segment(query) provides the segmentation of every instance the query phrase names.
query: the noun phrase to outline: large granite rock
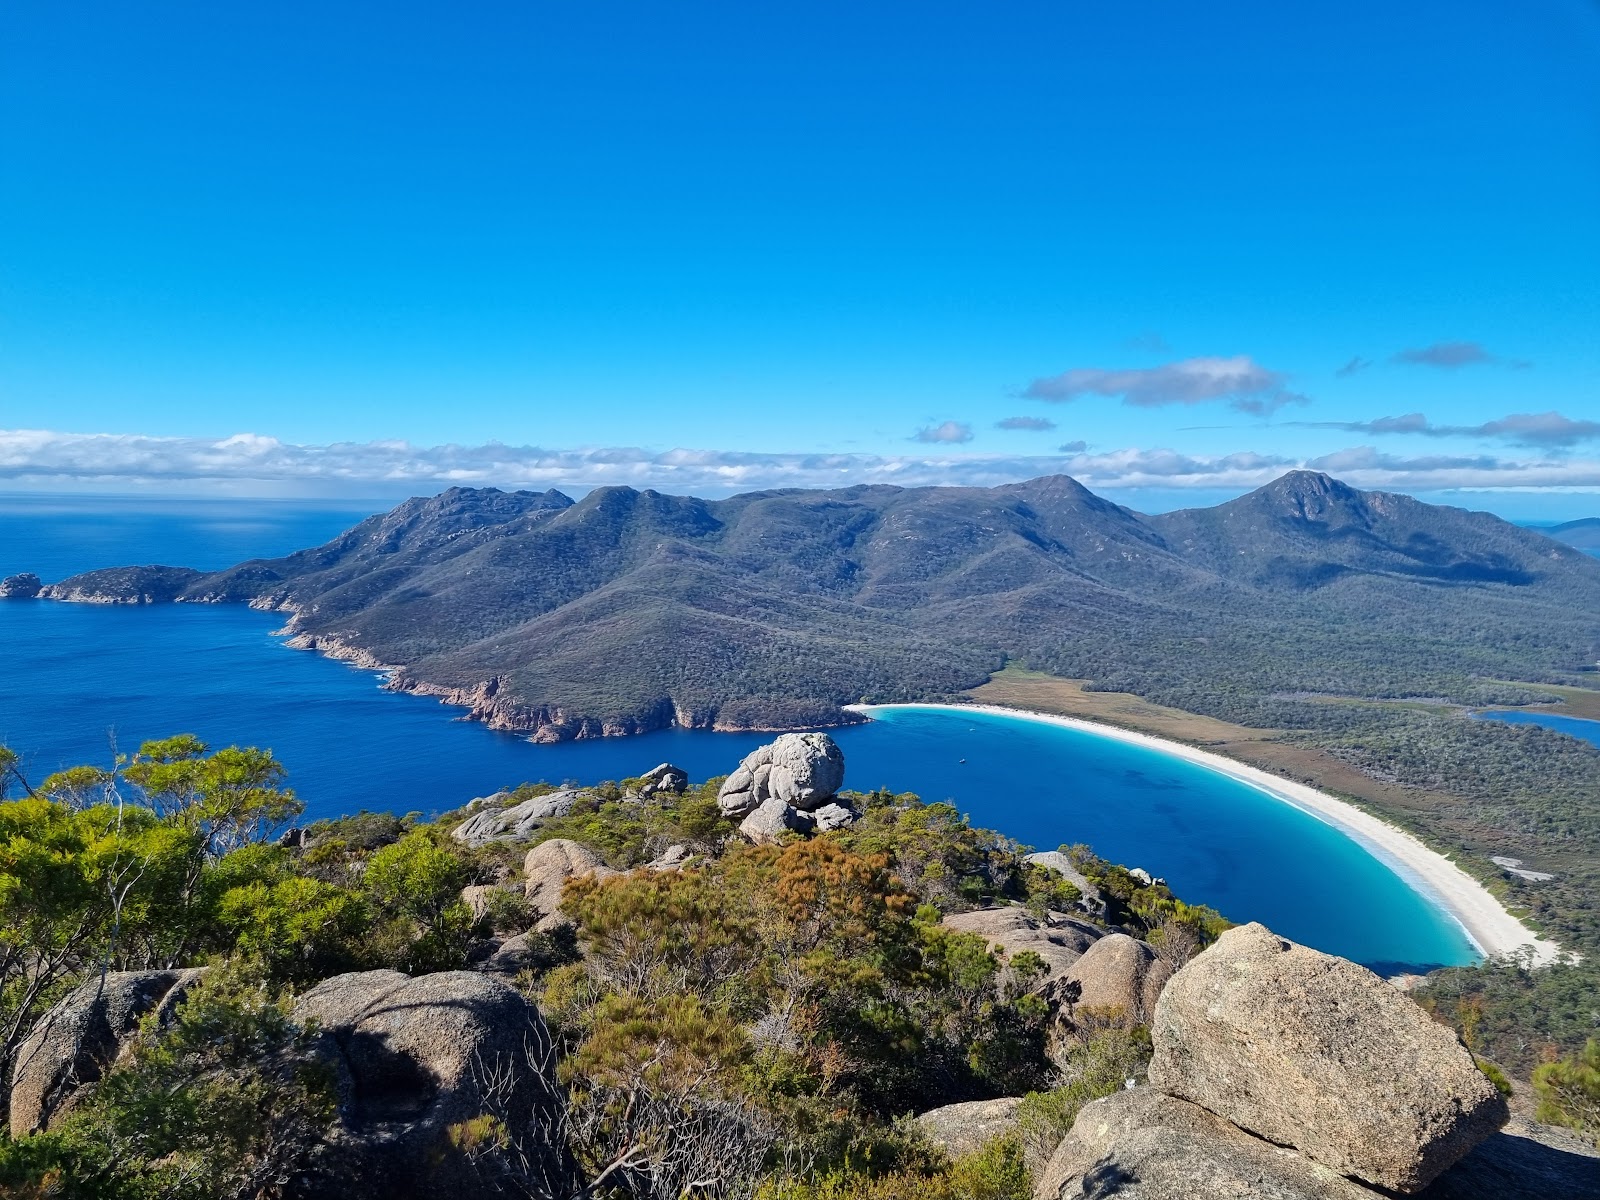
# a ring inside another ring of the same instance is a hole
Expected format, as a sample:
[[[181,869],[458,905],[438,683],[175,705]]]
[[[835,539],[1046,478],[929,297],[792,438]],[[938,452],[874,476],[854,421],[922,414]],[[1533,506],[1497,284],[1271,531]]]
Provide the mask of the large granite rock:
[[[1085,922],[1061,916],[1043,923],[1018,905],[949,915],[942,920],[943,926],[957,931],[977,934],[985,938],[992,948],[999,948],[1009,955],[1025,950],[1036,952],[1044,961],[1048,971],[1046,979],[1052,981],[1067,971],[1105,932]]]
[[[412,977],[389,970],[336,975],[306,992],[295,1005],[294,1018],[319,1030],[319,1051],[335,1071],[340,1105],[325,1177],[311,1190],[314,1196],[380,1195],[405,1200],[443,1200],[564,1183],[572,1178],[572,1167],[559,1135],[562,1101],[548,1032],[537,1009],[512,988],[488,975],[459,971]],[[474,1159],[452,1148],[450,1129],[486,1116],[500,1121],[518,1143]]]
[[[953,1158],[977,1151],[990,1142],[1013,1132],[1017,1127],[1016,1113],[1022,1100],[1016,1096],[991,1100],[981,1100],[948,1105],[927,1111],[917,1116],[916,1121],[924,1135]]]
[[[1294,1151],[1254,1137],[1196,1105],[1144,1087],[1125,1090],[1085,1106],[1037,1180],[1034,1200],[1097,1200],[1114,1196],[1122,1200],[1376,1200],[1381,1195]]]
[[[202,969],[109,972],[102,981],[98,975],[64,997],[36,1023],[20,1047],[13,1065],[9,1113],[10,1132],[19,1137],[45,1128],[72,1110],[115,1061],[147,1013],[158,1012],[164,1020],[203,973]]]
[[[685,771],[669,763],[662,763],[640,776],[639,795],[643,798],[648,798],[663,792],[681,794],[686,790],[689,780]]]
[[[1051,990],[1060,995],[1070,986],[1076,993],[1070,1007],[1078,1011],[1092,1009],[1103,1018],[1119,1012],[1128,1024],[1147,1024],[1154,1013],[1161,991],[1172,975],[1171,969],[1148,944],[1123,933],[1109,933],[1091,944],[1076,961],[1051,983]]]
[[[740,817],[754,812],[769,800],[776,799],[800,811],[808,812],[828,802],[843,784],[844,762],[842,753],[831,737],[823,733],[785,734],[747,755],[719,789],[718,803],[725,816]]]
[[[37,597],[41,592],[43,585],[39,576],[30,572],[23,572],[0,580],[0,599],[31,599]]]
[[[860,819],[860,813],[853,808],[834,800],[817,808],[809,814],[818,832],[825,832],[848,827]]]
[[[739,833],[755,844],[765,844],[777,841],[786,833],[810,834],[817,825],[811,814],[800,811],[778,797],[771,797],[746,816],[739,826]]]
[[[1417,1192],[1493,1133],[1508,1119],[1505,1101],[1449,1030],[1429,1019],[1413,1001],[1365,968],[1279,938],[1257,923],[1232,929],[1175,975],[1162,991],[1152,1028],[1154,1055],[1149,1075],[1153,1087],[1196,1103],[1269,1141],[1293,1147],[1336,1171],[1400,1192]]]
[[[1257,1138],[1195,1105],[1145,1087],[1124,1091],[1086,1106],[1038,1179],[1034,1200],[1116,1197],[1130,1200],[1238,1200],[1256,1196],[1275,1200],[1362,1200],[1393,1195],[1360,1184],[1288,1148]],[[1422,1200],[1600,1200],[1600,1153],[1563,1131],[1514,1118],[1505,1131],[1497,1132],[1416,1196]]]
[[[577,790],[563,789],[504,808],[487,806],[473,812],[452,830],[451,837],[470,846],[479,846],[498,841],[514,841],[527,839],[548,819],[569,815],[581,794]]]
[[[615,873],[601,858],[586,846],[570,839],[549,839],[530,850],[524,861],[524,889],[526,897],[538,920],[537,928],[548,928],[562,920],[559,911],[563,891],[568,880],[593,873],[603,878]]]

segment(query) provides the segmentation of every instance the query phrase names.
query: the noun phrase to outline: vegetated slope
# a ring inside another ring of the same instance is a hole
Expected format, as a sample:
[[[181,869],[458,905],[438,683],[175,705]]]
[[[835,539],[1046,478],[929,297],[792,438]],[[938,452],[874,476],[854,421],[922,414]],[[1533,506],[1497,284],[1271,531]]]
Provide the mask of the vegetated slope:
[[[1583,518],[1542,530],[1545,535],[1592,555],[1600,555],[1600,518]]]
[[[397,667],[397,686],[443,694],[497,724],[558,737],[630,732],[662,726],[791,727],[844,720],[841,704],[941,697],[974,686],[1009,659],[1215,713],[1301,691],[1480,698],[1474,679],[1572,680],[1600,654],[1600,561],[1493,517],[1350,488],[1318,473],[1295,472],[1249,495],[1216,508],[1145,517],[1098,497],[1063,475],[990,489],[865,487],[759,492],[716,501],[605,487],[574,503],[562,495],[455,489],[368,520],[323,547],[198,578],[181,600],[244,600],[293,612],[291,630],[307,644]],[[57,585],[52,594],[93,595],[98,572]]]

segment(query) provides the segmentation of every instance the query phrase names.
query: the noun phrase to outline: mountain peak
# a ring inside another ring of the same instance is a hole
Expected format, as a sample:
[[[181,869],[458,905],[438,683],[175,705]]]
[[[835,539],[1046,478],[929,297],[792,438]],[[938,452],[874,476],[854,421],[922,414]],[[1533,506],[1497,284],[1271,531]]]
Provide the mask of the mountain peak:
[[[1266,507],[1279,516],[1303,520],[1325,521],[1333,515],[1364,517],[1367,511],[1367,498],[1364,493],[1323,472],[1297,468],[1241,498],[1243,502]]]

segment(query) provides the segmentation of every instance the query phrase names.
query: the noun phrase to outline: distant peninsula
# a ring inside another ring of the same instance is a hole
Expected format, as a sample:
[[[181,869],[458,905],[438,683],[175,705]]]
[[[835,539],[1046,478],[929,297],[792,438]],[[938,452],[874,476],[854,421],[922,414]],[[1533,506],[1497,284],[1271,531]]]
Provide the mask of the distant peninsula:
[[[1095,495],[1064,475],[993,488],[863,486],[834,490],[777,490],[708,501],[612,486],[585,496],[457,488],[368,519],[323,546],[209,573],[167,565],[91,571],[41,588],[45,599],[100,603],[239,602],[287,613],[290,643],[391,672],[391,686],[465,707],[472,718],[544,740],[623,735],[665,727],[778,730],[848,724],[851,703],[943,700],[981,684],[1009,662],[1234,720],[1279,698],[1309,693],[1492,702],[1485,679],[1581,685],[1600,653],[1600,560],[1492,516],[1349,487],[1323,474],[1297,470],[1241,498],[1215,507],[1144,516]]]

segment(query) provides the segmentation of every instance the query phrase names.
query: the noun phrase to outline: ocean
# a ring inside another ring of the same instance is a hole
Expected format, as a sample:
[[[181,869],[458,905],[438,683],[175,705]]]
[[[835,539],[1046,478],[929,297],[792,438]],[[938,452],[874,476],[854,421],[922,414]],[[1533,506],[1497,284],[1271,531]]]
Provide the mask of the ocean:
[[[105,607],[16,600],[0,604],[0,742],[21,753],[32,778],[81,762],[104,763],[145,739],[190,731],[215,746],[233,743],[268,747],[283,761],[311,819],[366,809],[434,814],[517,782],[618,780],[671,760],[699,780],[726,773],[770,735],[669,730],[635,738],[539,745],[458,719],[458,712],[430,700],[384,691],[375,674],[285,646],[273,633],[282,618],[239,606]],[[1474,960],[1463,931],[1363,848],[1314,818],[1214,771],[1141,747],[1012,717],[895,709],[870,724],[833,731],[847,759],[847,788],[885,787],[955,804],[974,820],[1039,849],[1084,842],[1104,857],[1165,877],[1184,899],[1211,904],[1236,921],[1259,920],[1283,935],[1392,973]],[[92,567],[142,561],[211,567],[319,543],[354,522],[361,512],[235,501],[171,502],[155,507],[95,500],[13,502],[0,496],[0,576],[30,569],[49,579]]]

